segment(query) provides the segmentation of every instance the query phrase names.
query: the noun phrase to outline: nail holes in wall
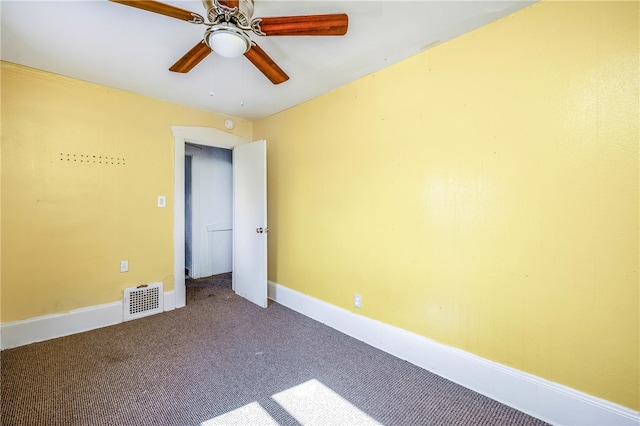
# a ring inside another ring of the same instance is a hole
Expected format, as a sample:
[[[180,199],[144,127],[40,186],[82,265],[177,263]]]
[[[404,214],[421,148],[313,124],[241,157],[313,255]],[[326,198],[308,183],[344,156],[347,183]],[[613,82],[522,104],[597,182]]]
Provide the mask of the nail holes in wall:
[[[80,163],[93,165],[124,166],[126,165],[126,161],[124,157],[115,157],[102,155],[84,154],[60,153],[60,161],[68,163]]]

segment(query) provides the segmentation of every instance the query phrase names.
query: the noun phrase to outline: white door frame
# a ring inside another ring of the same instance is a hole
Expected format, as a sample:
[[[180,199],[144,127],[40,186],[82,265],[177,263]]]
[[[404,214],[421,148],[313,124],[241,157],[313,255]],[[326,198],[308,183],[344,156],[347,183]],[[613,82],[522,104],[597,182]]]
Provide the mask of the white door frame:
[[[221,148],[232,149],[236,146],[251,142],[249,140],[215,128],[180,126],[171,126],[174,137],[174,198],[173,202],[174,210],[174,285],[175,307],[180,308],[186,305],[185,270],[185,251],[184,228],[185,224],[184,209],[184,172],[184,164],[185,146],[187,142],[201,145]]]

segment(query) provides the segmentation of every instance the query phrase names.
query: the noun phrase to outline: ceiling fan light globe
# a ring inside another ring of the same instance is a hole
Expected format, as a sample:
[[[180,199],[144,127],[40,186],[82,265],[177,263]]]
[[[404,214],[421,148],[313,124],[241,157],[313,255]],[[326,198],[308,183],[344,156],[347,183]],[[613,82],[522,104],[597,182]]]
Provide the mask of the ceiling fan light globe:
[[[250,47],[250,40],[245,34],[234,28],[225,26],[225,27],[212,28],[212,30],[207,37],[207,43],[212,50],[218,55],[229,58],[234,58],[243,55]]]

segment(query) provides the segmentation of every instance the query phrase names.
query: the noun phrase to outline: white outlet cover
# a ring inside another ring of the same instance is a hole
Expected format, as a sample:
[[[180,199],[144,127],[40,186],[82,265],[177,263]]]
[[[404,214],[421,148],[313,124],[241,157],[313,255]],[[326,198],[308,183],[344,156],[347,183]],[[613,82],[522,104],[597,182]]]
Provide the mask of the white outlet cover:
[[[355,294],[354,297],[354,306],[357,308],[361,308],[362,306],[362,296],[359,294]]]
[[[128,272],[128,260],[124,260],[120,262],[120,272]]]
[[[158,202],[157,200],[158,207],[162,208],[166,207],[166,197],[164,196],[158,196]]]

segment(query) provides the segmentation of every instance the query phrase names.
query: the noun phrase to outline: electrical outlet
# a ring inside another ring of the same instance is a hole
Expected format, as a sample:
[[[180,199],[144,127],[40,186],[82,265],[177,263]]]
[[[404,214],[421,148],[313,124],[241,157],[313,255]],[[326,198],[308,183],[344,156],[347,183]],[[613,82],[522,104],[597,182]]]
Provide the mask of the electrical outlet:
[[[357,308],[362,308],[362,296],[359,294],[355,294],[354,297],[354,306]]]
[[[120,272],[128,272],[128,266],[129,268],[128,261],[129,260],[122,260],[120,263]]]
[[[158,196],[157,203],[157,204],[159,208],[163,208],[166,207],[166,197],[164,196]]]

